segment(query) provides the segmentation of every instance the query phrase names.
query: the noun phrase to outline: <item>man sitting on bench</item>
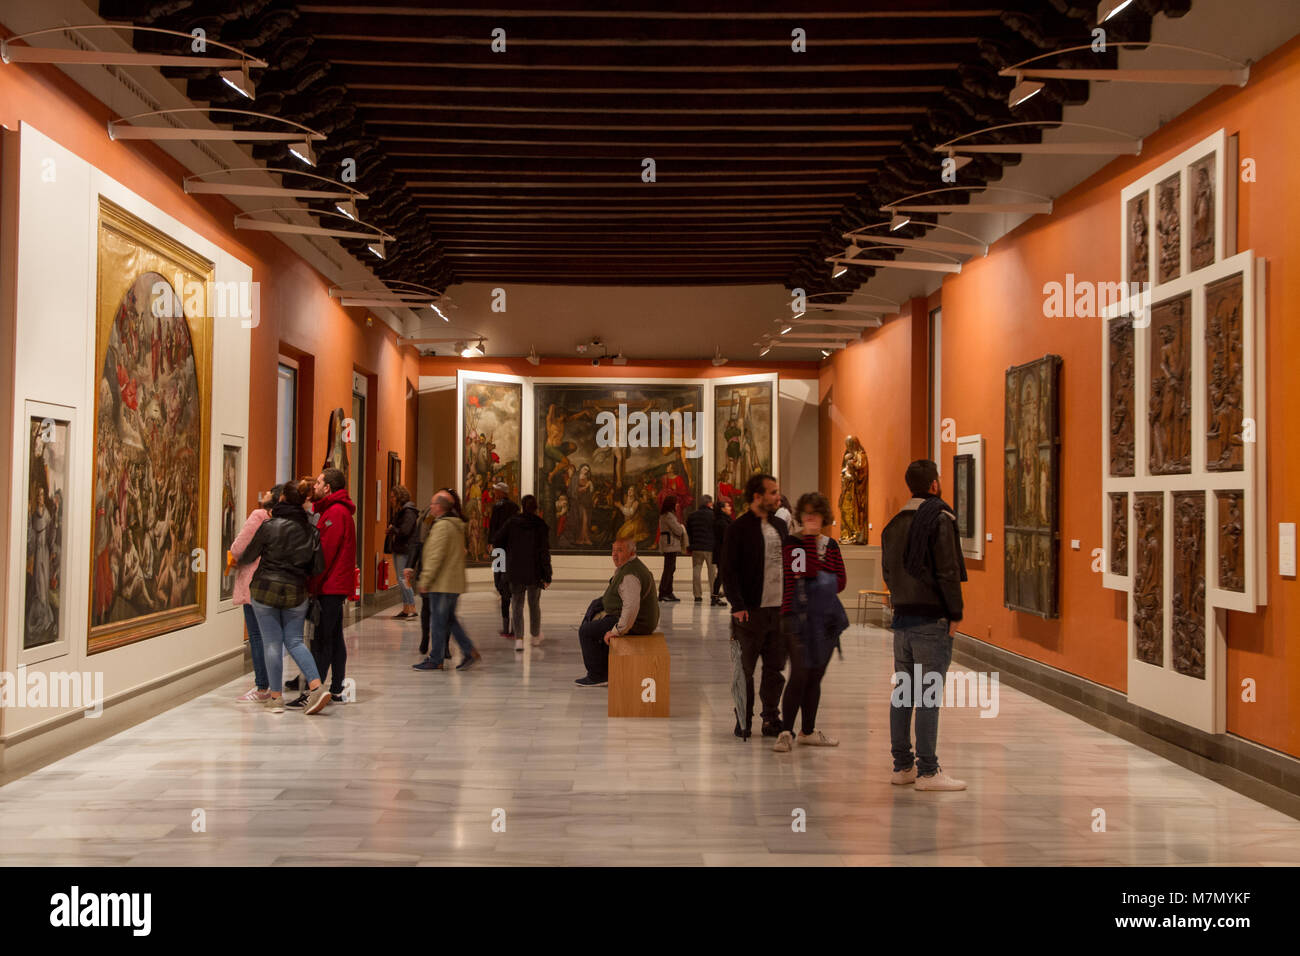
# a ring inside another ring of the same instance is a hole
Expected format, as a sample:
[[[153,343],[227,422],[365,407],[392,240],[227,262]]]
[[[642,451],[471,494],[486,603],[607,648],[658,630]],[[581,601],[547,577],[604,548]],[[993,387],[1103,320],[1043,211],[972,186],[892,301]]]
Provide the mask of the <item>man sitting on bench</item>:
[[[579,628],[579,638],[587,674],[574,682],[583,687],[607,686],[608,681],[609,642],[611,638],[629,635],[646,635],[654,633],[659,621],[659,606],[655,594],[655,583],[651,572],[637,556],[635,539],[619,538],[613,544],[612,559],[616,569],[603,596],[592,601]]]

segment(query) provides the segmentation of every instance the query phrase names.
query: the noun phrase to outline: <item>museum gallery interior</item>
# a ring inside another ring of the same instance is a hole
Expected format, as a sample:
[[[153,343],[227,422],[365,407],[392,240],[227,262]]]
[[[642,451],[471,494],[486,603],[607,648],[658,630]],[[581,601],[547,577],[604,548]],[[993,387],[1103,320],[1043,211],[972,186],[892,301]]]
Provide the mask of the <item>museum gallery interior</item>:
[[[5,866],[462,865],[1244,866],[1300,864],[1300,622],[1295,523],[1300,517],[1300,339],[1299,4],[1282,0],[810,0],[798,3],[535,3],[485,10],[313,0],[0,1],[0,426],[11,466],[0,472],[0,863]],[[899,704],[915,662],[916,703]]]

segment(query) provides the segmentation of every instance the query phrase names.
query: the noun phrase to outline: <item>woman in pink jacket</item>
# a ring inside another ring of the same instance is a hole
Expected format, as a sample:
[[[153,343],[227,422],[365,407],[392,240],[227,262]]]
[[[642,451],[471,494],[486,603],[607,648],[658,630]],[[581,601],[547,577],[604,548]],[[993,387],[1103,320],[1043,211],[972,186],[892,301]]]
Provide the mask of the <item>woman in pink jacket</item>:
[[[261,634],[253,609],[250,596],[250,584],[259,563],[260,558],[243,565],[237,565],[232,602],[243,607],[244,617],[248,634],[248,642],[254,670],[255,687],[237,699],[241,702],[263,702],[270,697],[269,679]],[[231,545],[230,553],[236,564],[262,524],[270,518],[270,509],[280,499],[281,485],[277,485],[259,499],[259,505],[249,516]]]

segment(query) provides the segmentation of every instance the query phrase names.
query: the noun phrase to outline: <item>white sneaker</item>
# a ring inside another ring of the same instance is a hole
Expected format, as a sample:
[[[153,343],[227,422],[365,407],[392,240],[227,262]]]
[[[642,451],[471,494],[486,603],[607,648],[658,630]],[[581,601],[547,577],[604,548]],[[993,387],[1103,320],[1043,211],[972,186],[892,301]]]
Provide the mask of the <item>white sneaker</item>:
[[[890,782],[894,785],[906,785],[915,783],[917,779],[917,772],[915,766],[906,770],[900,771],[893,771]]]
[[[835,747],[839,745],[838,739],[827,736],[817,729],[812,734],[806,735],[800,734],[797,739],[799,746]]]
[[[916,779],[915,790],[954,791],[961,791],[966,789],[966,782],[952,778],[940,769],[937,773],[927,776],[921,776]]]
[[[774,752],[783,753],[787,753],[791,751],[794,743],[794,737],[792,733],[787,731],[782,731],[778,736],[775,743],[772,748]]]

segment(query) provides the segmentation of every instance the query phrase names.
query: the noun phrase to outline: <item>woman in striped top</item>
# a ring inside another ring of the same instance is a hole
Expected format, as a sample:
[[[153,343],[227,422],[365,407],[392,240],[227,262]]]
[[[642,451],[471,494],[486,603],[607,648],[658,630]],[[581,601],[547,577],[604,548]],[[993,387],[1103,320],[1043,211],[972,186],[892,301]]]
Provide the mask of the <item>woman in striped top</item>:
[[[773,748],[775,752],[789,752],[797,739],[793,735],[796,715],[802,713],[801,730],[797,742],[806,746],[838,746],[839,741],[814,729],[822,682],[844,615],[837,596],[846,584],[846,573],[838,543],[821,532],[833,522],[827,497],[817,493],[808,493],[799,498],[794,514],[801,524],[800,533],[789,537],[783,548],[783,587],[782,616],[802,615],[791,620],[802,622],[804,634],[797,626],[789,627],[791,674],[782,699],[782,730]]]

